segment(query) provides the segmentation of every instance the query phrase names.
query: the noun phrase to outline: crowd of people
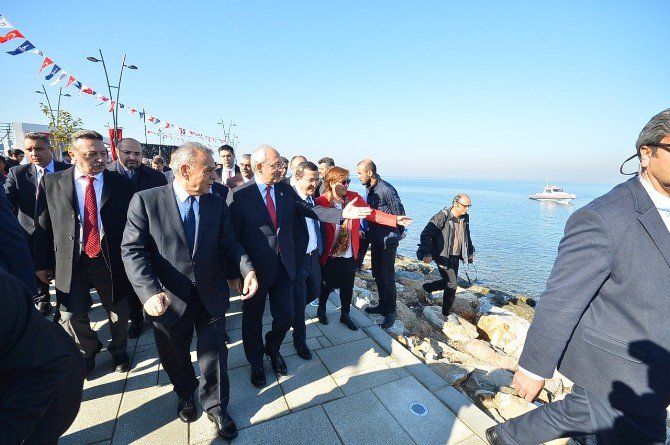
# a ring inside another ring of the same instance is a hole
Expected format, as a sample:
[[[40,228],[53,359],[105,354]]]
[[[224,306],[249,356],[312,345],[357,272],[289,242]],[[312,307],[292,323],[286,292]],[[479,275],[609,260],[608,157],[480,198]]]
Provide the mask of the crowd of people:
[[[26,133],[22,149],[0,161],[3,176],[5,193],[0,193],[0,291],[5,304],[0,314],[0,443],[55,443],[73,421],[79,408],[84,378],[92,373],[103,346],[112,357],[112,371],[126,373],[129,368],[127,338],[138,338],[147,322],[151,322],[160,361],[178,395],[177,416],[186,423],[196,419],[196,389],[203,410],[224,439],[236,438],[237,428],[227,409],[230,393],[227,369],[226,313],[232,292],[242,299],[242,338],[252,386],[263,388],[267,383],[262,361],[267,356],[276,375],[289,373],[279,347],[292,327],[293,344],[300,359],[313,359],[306,341],[305,306],[318,300],[317,321],[327,325],[326,300],[333,289],[340,289],[340,323],[350,330],[359,329],[350,314],[354,276],[368,247],[380,303],[364,311],[383,315],[384,329],[396,321],[395,258],[405,227],[411,223],[395,188],[381,177],[373,160],[365,159],[356,164],[356,175],[367,191],[364,197],[350,190],[350,172],[326,156],[315,163],[298,154],[289,160],[267,144],[237,158],[233,146],[220,146],[216,163],[212,149],[189,141],[172,152],[168,165],[159,157],[144,165],[141,143],[129,137],[118,142],[115,162],[108,163],[108,152],[98,132],[83,130],[72,134],[71,163],[56,161],[47,135]],[[653,117],[638,137],[635,156],[641,161],[637,175],[571,215],[512,382],[519,396],[531,402],[557,369],[575,383],[571,395],[485,431],[490,444],[534,444],[560,437],[591,433],[603,444],[664,444],[666,408],[670,402],[668,376],[670,339],[662,327],[669,311],[670,265],[670,109]],[[444,290],[442,314],[448,315],[454,301],[459,264],[475,261],[468,211],[473,203],[467,194],[459,194],[427,223],[421,234],[417,259],[436,263],[442,279],[423,285],[424,292]],[[94,287],[108,318],[112,340],[104,346],[89,322]],[[194,328],[197,335],[198,380],[189,355]],[[262,319],[266,303],[270,305],[272,326],[263,337]],[[55,285],[56,303],[52,324],[46,318],[53,310],[48,285]]]

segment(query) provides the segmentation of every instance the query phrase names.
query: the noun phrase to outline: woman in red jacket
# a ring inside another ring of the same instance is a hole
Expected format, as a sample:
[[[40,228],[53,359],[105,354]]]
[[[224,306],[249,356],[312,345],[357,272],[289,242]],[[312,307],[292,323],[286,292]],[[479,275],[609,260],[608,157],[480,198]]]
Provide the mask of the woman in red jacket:
[[[360,219],[346,220],[341,224],[324,223],[326,232],[324,248],[320,260],[322,267],[322,285],[317,313],[320,323],[328,325],[328,318],[325,313],[327,298],[334,288],[340,289],[341,312],[340,321],[352,330],[358,330],[358,326],[350,319],[349,315],[353,292],[354,279],[356,268],[356,257],[359,246],[359,236]],[[324,179],[325,186],[323,194],[316,199],[316,204],[326,207],[344,208],[347,204],[356,199],[355,206],[367,207],[365,201],[358,193],[347,190],[350,182],[348,170],[337,166],[330,169]],[[365,219],[380,224],[395,227],[399,225],[405,226],[412,223],[412,219],[404,215],[398,216],[389,214],[373,209],[370,215]]]

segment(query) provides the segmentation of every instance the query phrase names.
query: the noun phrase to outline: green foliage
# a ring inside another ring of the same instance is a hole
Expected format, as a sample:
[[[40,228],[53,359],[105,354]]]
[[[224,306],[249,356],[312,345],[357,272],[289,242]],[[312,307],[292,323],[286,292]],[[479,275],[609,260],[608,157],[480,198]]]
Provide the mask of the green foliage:
[[[41,110],[49,119],[49,125],[52,129],[50,135],[51,142],[53,147],[58,147],[59,150],[68,150],[70,143],[70,135],[75,132],[83,128],[83,121],[79,118],[74,118],[71,113],[65,110],[61,109],[58,115],[50,113],[49,106],[41,102],[40,105]]]

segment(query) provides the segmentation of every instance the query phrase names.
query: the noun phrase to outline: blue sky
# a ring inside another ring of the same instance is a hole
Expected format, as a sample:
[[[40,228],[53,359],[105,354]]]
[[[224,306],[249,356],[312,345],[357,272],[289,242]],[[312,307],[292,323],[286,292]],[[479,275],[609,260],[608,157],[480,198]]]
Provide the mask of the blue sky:
[[[301,153],[314,160],[327,155],[351,170],[361,158],[374,158],[382,175],[460,178],[520,179],[557,182],[619,183],[618,165],[632,153],[637,133],[652,115],[669,106],[670,60],[667,56],[667,19],[670,15],[670,1],[575,1],[553,2],[521,1],[326,2],[234,1],[133,1],[64,3],[21,0],[0,2],[0,13],[56,63],[99,92],[107,93],[102,66],[85,60],[102,49],[115,82],[122,54],[140,70],[124,72],[120,101],[168,121],[207,134],[221,136],[220,119],[235,122],[241,152],[248,152],[262,143],[272,144],[286,157]],[[46,122],[38,107],[42,79],[36,76],[42,60],[33,53],[12,57],[3,52],[14,49],[23,41],[15,39],[0,46],[0,121]],[[90,96],[79,97],[71,86],[73,97],[63,99],[62,106],[83,119],[86,127],[103,132],[112,116]],[[137,118],[120,113],[124,134],[143,140],[143,128]],[[55,98],[59,90],[46,86]]]

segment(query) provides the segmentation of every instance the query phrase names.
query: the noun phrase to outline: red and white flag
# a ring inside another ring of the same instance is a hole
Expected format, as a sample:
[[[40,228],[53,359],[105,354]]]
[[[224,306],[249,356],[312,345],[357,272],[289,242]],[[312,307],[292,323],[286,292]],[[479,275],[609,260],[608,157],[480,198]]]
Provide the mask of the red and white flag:
[[[45,68],[55,63],[48,57],[45,57],[45,58],[38,73],[38,77],[40,75]]]
[[[74,76],[70,75],[68,80],[66,84],[63,88],[66,88],[73,84],[76,80],[76,78]]]
[[[15,38],[25,38],[25,36],[18,30],[16,29],[9,32],[5,35],[4,36],[0,36],[0,44],[4,43]]]

